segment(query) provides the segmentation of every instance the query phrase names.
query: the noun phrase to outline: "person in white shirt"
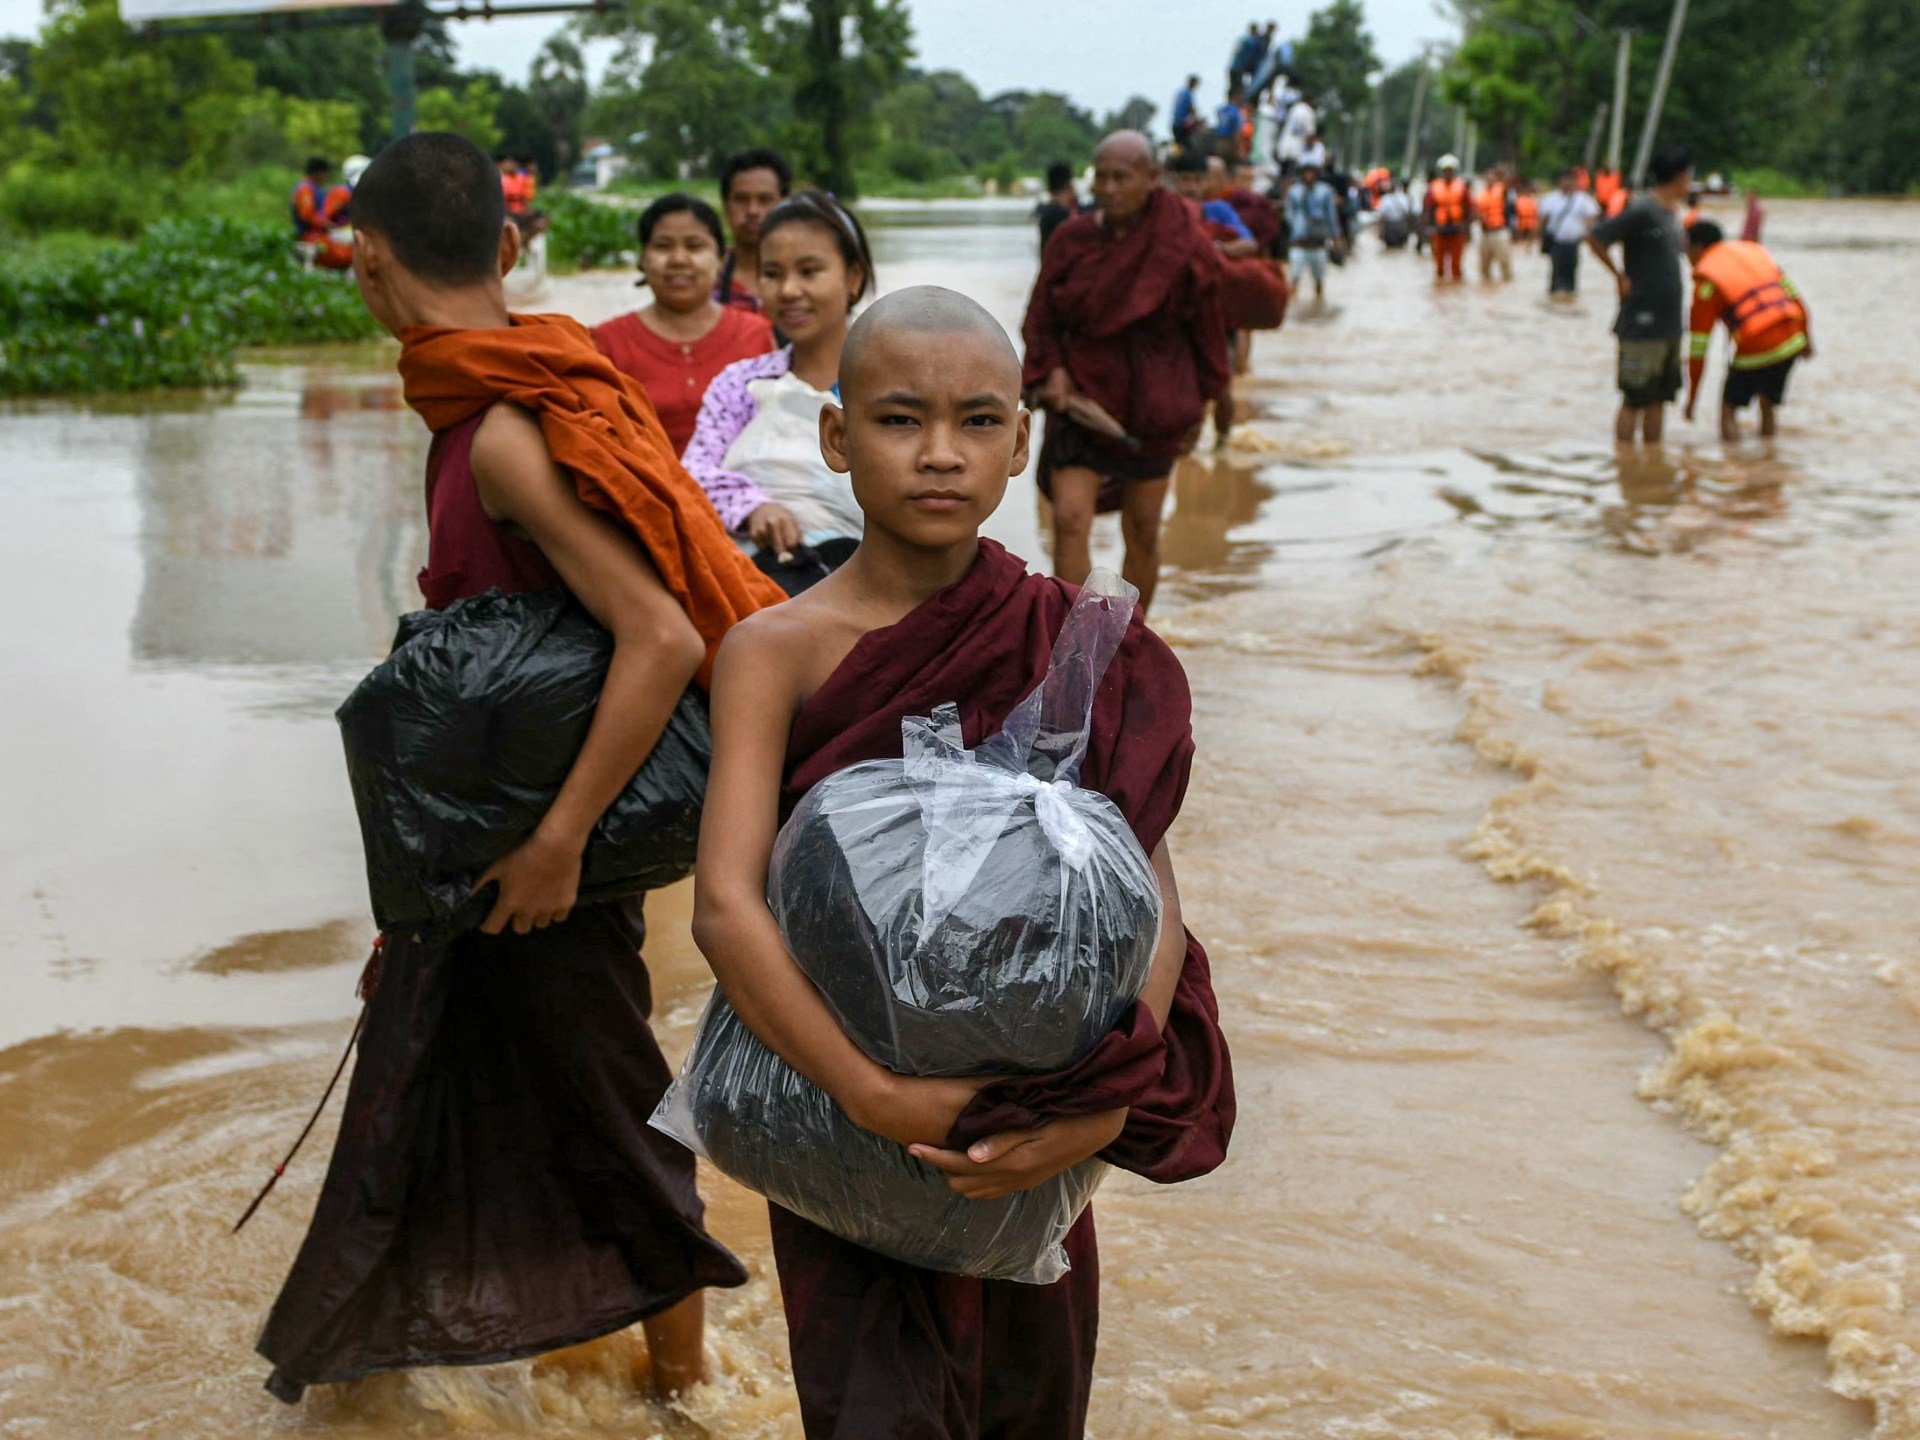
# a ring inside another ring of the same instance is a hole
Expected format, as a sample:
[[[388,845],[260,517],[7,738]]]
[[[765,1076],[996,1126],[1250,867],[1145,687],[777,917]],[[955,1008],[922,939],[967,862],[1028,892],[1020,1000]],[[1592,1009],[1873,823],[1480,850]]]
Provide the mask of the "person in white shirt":
[[[1413,205],[1406,191],[1406,182],[1402,180],[1391,185],[1376,204],[1379,233],[1383,245],[1390,249],[1403,249],[1411,235],[1415,215]]]
[[[1579,255],[1588,232],[1601,215],[1601,207],[1591,194],[1579,188],[1577,173],[1570,167],[1559,174],[1557,189],[1542,199],[1539,208],[1541,245],[1551,261],[1550,296],[1571,298],[1576,290]]]
[[[1318,117],[1309,95],[1303,92],[1285,113],[1275,153],[1283,174],[1292,174],[1298,169],[1310,143],[1318,132]]]

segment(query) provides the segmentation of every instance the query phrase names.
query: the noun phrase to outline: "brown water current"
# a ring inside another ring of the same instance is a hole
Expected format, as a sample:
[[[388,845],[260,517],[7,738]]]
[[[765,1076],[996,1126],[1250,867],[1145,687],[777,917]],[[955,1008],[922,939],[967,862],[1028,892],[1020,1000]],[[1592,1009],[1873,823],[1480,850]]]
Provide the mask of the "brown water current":
[[[1920,1437],[1920,955],[1913,936],[1920,871],[1920,471],[1920,356],[1900,297],[1920,293],[1920,205],[1777,203],[1767,239],[1812,303],[1820,357],[1797,373],[1780,440],[1729,445],[1675,417],[1664,453],[1619,456],[1610,444],[1612,300],[1589,265],[1577,306],[1549,307],[1536,258],[1512,287],[1434,290],[1423,262],[1373,247],[1255,350],[1249,433],[1180,467],[1157,621],[1193,677],[1201,761],[1173,844],[1192,925],[1209,943],[1240,1080],[1241,1121],[1230,1163],[1206,1180],[1165,1190],[1117,1176],[1099,1196],[1106,1306],[1091,1430],[1099,1437],[1741,1440]],[[0,675],[0,1437],[797,1436],[761,1202],[712,1176],[713,1223],[756,1277],[713,1303],[714,1380],[672,1413],[634,1398],[638,1340],[622,1336],[538,1363],[404,1375],[318,1391],[298,1410],[269,1400],[251,1343],[317,1193],[331,1119],[246,1233],[225,1233],[314,1102],[352,1022],[354,975],[369,934],[357,838],[330,711],[417,599],[423,430],[400,403],[388,346],[255,356],[237,397],[23,405],[0,411]],[[1011,206],[902,208],[877,235],[883,282],[952,284],[1016,325],[1033,268],[1031,232]],[[708,987],[678,890],[650,903],[662,1035],[682,1048]],[[626,276],[561,279],[537,305],[597,320],[634,302]],[[1030,486],[1016,484],[995,532],[1038,562],[1042,530]]]

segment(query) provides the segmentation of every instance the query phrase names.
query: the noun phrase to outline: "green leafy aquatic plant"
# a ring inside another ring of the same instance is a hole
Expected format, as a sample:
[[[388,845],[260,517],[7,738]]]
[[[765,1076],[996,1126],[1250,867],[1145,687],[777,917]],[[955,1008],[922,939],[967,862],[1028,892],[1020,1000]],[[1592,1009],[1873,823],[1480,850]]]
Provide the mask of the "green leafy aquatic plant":
[[[119,391],[163,387],[231,386],[239,383],[234,355],[242,346],[364,339],[379,332],[361,304],[349,275],[301,271],[284,232],[277,227],[204,219],[158,222],[137,241],[76,255],[38,257],[0,268],[0,395]]]

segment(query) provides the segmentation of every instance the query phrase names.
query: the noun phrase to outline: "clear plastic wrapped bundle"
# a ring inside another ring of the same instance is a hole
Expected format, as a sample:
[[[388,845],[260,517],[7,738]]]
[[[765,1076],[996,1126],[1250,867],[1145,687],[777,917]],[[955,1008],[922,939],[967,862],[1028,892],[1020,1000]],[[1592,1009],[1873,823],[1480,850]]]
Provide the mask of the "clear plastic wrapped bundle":
[[[1132,587],[1100,571],[1068,615],[1041,683],[1012,711],[1000,732],[968,752],[954,705],[903,722],[903,757],[854,764],[809,790],[780,832],[770,864],[768,898],[789,950],[849,1035],[871,1058],[901,1074],[954,1076],[1047,1073],[1068,1067],[1110,1030],[1146,982],[1158,936],[1162,905],[1152,866],[1115,804],[1078,784],[1096,689],[1135,609]],[[917,1266],[954,1273],[1048,1283],[1067,1267],[1061,1242],[1106,1169],[1092,1160],[1034,1189],[996,1201],[967,1200],[897,1143],[856,1127],[830,1098],[761,1044],[716,991],[682,1071],[653,1121],[750,1188],[846,1239]]]

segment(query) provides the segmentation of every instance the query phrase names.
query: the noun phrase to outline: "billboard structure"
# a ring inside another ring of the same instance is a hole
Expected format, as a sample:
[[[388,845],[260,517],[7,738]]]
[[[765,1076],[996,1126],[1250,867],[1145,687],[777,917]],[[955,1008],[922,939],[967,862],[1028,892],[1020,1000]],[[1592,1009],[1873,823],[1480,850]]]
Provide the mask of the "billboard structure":
[[[119,8],[122,19],[130,26],[139,27],[155,22],[220,17],[262,17],[271,15],[341,9],[341,0],[120,0]],[[399,0],[354,0],[356,9],[395,4]]]
[[[253,33],[331,28],[377,23],[385,40],[393,138],[412,133],[415,127],[414,44],[431,21],[486,19],[545,13],[602,12],[618,0],[538,0],[534,3],[496,6],[489,0],[432,9],[424,0],[117,0],[123,21],[150,39],[182,34]]]

